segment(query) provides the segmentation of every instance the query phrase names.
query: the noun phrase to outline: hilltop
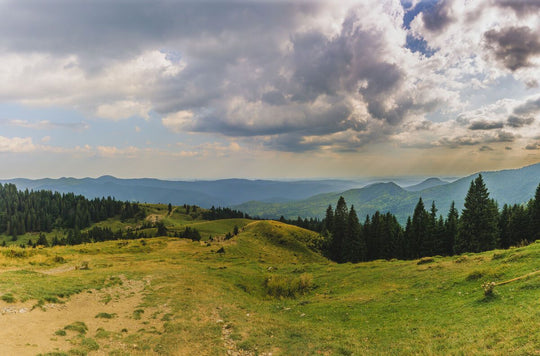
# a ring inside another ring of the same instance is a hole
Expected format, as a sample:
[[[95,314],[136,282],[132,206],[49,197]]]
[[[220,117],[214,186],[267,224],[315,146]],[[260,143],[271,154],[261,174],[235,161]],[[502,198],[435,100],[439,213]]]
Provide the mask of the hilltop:
[[[354,264],[334,264],[317,253],[321,238],[313,232],[278,222],[241,219],[205,221],[177,206],[170,214],[165,205],[143,205],[148,211],[146,220],[162,221],[169,231],[180,231],[187,226],[200,228],[203,241],[165,237],[113,241],[47,248],[0,247],[0,307],[2,320],[11,327],[0,329],[4,352],[21,355],[109,354],[113,355],[194,354],[290,355],[417,354],[533,354],[539,352],[540,336],[532,332],[537,326],[539,275],[535,274],[497,287],[493,296],[484,296],[481,283],[506,281],[540,270],[540,241],[523,247],[450,257],[436,257],[410,261],[377,261]],[[112,218],[97,224],[102,227],[125,228],[136,223]],[[236,226],[239,234],[227,240],[222,238]]]

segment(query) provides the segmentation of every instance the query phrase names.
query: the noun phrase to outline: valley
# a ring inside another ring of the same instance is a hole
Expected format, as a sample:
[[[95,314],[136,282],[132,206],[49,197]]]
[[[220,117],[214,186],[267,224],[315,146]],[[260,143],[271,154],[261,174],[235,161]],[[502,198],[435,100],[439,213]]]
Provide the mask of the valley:
[[[538,274],[496,287],[492,296],[484,296],[482,283],[505,281],[540,270],[540,243],[508,249],[407,261],[383,260],[354,264],[336,264],[318,254],[320,236],[310,231],[278,222],[241,219],[206,221],[187,215],[180,206],[169,215],[166,205],[143,205],[144,209],[171,230],[194,226],[200,228],[202,241],[194,241],[167,236],[66,246],[23,248],[13,245],[0,248],[1,336],[4,350],[20,355],[191,355],[286,355],[439,354],[534,354],[540,352],[538,330],[540,280]],[[111,217],[99,225],[117,228],[144,222],[123,222]],[[236,226],[240,227],[238,235],[226,240],[222,238]]]

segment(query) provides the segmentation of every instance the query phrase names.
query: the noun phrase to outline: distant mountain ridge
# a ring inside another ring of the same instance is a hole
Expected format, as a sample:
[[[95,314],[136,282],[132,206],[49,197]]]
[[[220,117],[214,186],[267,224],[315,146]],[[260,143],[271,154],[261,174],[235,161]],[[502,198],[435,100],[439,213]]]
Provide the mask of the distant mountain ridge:
[[[441,180],[442,179],[436,177],[432,177],[425,180],[418,184],[410,186],[404,187],[405,190],[410,191],[419,191],[446,184],[450,183],[449,182]]]
[[[47,178],[34,180],[21,178],[0,180],[0,183],[13,183],[21,190],[47,190],[84,195],[88,198],[105,197],[110,196],[123,201],[135,201],[151,203],[171,203],[176,205],[189,204],[209,208],[213,206],[229,206],[243,203],[252,200],[267,202],[284,202],[294,200],[304,199],[316,194],[339,191],[360,186],[358,182],[343,180],[320,180],[286,181],[235,179],[227,179],[202,181],[171,181],[148,178],[128,179],[122,179],[111,176],[103,176],[98,178],[61,178],[55,179]]]
[[[421,196],[427,209],[435,202],[439,214],[446,215],[453,200],[457,209],[462,210],[465,196],[472,180],[478,173],[472,175],[459,179],[451,183],[441,184],[418,191],[409,191],[393,183],[382,183],[374,184],[358,189],[352,189],[337,193],[320,194],[303,200],[284,203],[265,203],[253,201],[235,206],[235,208],[256,216],[267,218],[278,218],[282,215],[287,218],[306,217],[323,217],[328,205],[335,205],[340,196],[344,197],[349,207],[353,204],[361,220],[367,215],[372,215],[375,211],[390,212],[396,215],[400,223],[404,224],[408,216],[411,216],[418,200]],[[517,169],[488,172],[481,172],[491,197],[497,201],[500,207],[504,204],[524,203],[533,198],[535,190],[540,182],[540,163]]]

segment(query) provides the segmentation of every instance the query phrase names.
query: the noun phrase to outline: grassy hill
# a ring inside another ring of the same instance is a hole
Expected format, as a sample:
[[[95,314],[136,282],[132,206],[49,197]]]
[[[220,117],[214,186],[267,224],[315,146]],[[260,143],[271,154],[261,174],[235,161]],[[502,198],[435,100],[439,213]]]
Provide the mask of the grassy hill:
[[[453,354],[536,354],[540,352],[540,336],[538,332],[540,275],[536,274],[496,287],[494,296],[485,298],[481,285],[485,282],[508,280],[540,270],[540,241],[524,247],[444,258],[440,257],[413,261],[378,261],[356,264],[335,264],[316,254],[319,236],[306,230],[276,222],[262,221],[244,221],[239,234],[231,240],[221,242],[193,241],[167,237],[48,248],[24,249],[12,246],[0,248],[0,317],[8,327],[0,329],[4,353],[22,355],[91,355],[95,354],[124,355],[214,355],[219,354],[276,355]],[[169,215],[163,206],[152,206],[154,214],[171,228],[197,224],[206,227],[209,234],[224,234],[241,221],[200,221],[177,210]],[[101,223],[123,225],[118,220]]]

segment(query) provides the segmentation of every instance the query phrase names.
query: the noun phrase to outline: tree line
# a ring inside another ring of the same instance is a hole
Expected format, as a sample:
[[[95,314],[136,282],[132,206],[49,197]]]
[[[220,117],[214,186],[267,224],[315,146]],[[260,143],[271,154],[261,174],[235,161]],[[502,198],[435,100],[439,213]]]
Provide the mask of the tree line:
[[[461,215],[452,203],[447,216],[438,215],[435,201],[427,209],[421,197],[403,229],[393,214],[376,212],[371,216],[367,216],[363,223],[360,222],[353,205],[349,210],[344,198],[340,197],[334,210],[331,205],[327,209],[325,217],[322,221],[301,219],[286,221],[296,225],[306,227],[319,232],[326,237],[324,252],[331,259],[337,262],[356,262],[390,258],[412,259],[436,255],[452,255],[467,252],[477,252],[519,245],[540,239],[540,184],[536,191],[535,197],[526,204],[504,205],[500,213],[496,202],[491,197],[480,174],[470,185]]]
[[[123,220],[134,218],[139,219],[145,217],[145,211],[136,203],[118,201],[111,197],[89,200],[83,196],[71,193],[63,194],[44,190],[36,191],[19,191],[14,184],[0,184],[0,232],[12,236],[22,235],[28,232],[51,232],[54,228],[61,229],[72,229],[76,231],[90,226],[94,223],[105,220],[111,217],[118,216]]]

